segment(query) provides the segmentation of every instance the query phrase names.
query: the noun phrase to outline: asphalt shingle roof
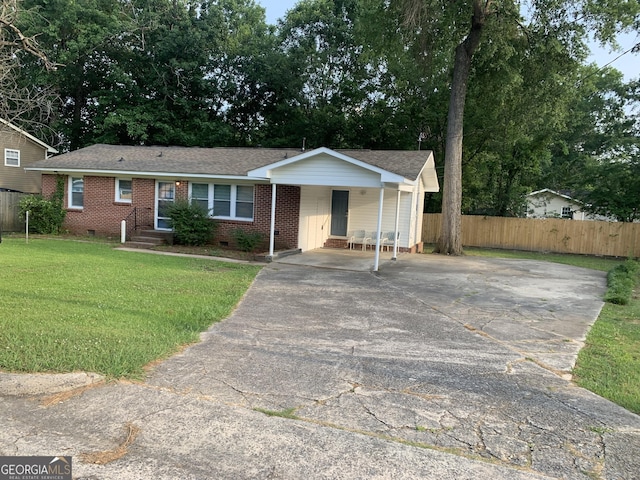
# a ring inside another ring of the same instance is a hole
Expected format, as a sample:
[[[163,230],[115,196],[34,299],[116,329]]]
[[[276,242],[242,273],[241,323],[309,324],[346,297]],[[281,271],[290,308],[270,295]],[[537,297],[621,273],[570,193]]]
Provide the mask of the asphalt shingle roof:
[[[300,155],[301,151],[297,149],[245,148],[210,148],[188,147],[142,146],[125,146],[99,144],[49,158],[31,165],[31,168],[49,170],[53,169],[87,171],[114,171],[184,175],[193,174],[217,176],[246,176],[248,171]],[[429,155],[429,151],[334,150],[339,153],[412,180],[418,177]]]

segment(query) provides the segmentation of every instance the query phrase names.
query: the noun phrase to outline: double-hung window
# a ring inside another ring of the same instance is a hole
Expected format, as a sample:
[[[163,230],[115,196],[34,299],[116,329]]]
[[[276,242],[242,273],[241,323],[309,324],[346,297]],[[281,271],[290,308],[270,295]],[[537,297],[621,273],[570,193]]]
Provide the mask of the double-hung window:
[[[191,184],[191,195],[190,197],[192,205],[196,205],[210,213],[209,198],[209,184]]]
[[[20,167],[20,151],[12,149],[4,149],[4,165],[14,167]]]
[[[84,182],[83,177],[69,177],[69,208],[83,208],[84,204]]]
[[[115,202],[130,203],[132,202],[132,179],[124,179],[116,178],[116,195]]]
[[[254,187],[250,185],[201,184],[192,182],[190,194],[191,203],[196,204],[210,211],[210,215],[216,218],[222,219],[243,220],[253,220],[254,211]]]

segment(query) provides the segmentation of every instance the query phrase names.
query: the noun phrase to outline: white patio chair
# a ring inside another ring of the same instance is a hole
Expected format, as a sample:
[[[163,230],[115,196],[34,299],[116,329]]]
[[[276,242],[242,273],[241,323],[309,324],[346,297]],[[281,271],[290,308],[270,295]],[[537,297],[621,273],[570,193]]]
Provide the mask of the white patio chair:
[[[400,235],[400,232],[397,232],[397,238],[396,236],[396,232],[386,232],[381,239],[381,250],[382,250],[386,247],[387,251],[389,251],[389,247],[392,247],[396,238],[399,239]]]
[[[372,246],[372,248],[376,246],[378,238],[378,234],[380,237],[380,247],[382,252],[382,250],[384,239],[384,234],[381,232],[372,232],[370,235],[369,239],[368,244]]]
[[[362,244],[364,249],[365,243],[367,239],[365,230],[354,230],[348,234],[349,238],[348,242],[350,250],[352,250],[355,244]]]

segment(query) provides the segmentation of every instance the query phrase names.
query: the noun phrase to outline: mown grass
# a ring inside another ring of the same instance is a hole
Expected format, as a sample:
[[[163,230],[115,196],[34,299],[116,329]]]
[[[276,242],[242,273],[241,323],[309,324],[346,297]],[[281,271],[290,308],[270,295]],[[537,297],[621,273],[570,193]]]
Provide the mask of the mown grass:
[[[485,249],[467,247],[463,250],[466,255],[477,256],[526,259],[552,262],[603,271],[609,271],[619,265],[624,263],[625,259],[590,256],[588,255],[562,254],[539,252],[531,252],[511,250]]]
[[[141,378],[144,374],[144,366],[155,360],[165,358],[185,345],[198,340],[200,332],[229,315],[257,274],[260,267],[225,263],[209,260],[118,251],[108,244],[49,239],[31,239],[27,245],[24,238],[4,238],[0,246],[0,370],[16,372],[57,372],[88,371],[100,373],[112,378]]]
[[[636,295],[628,305],[605,304],[599,317],[588,334],[585,347],[580,351],[574,371],[574,379],[577,384],[614,402],[635,413],[640,414],[640,299],[636,289]]]
[[[538,260],[565,264],[609,272],[609,288],[605,296],[619,303],[621,284],[623,284],[623,295],[630,296],[630,301],[625,305],[605,303],[599,317],[589,332],[584,347],[579,353],[573,373],[575,382],[580,386],[612,401],[632,412],[640,414],[640,292],[637,263],[629,260],[573,255],[466,248],[464,254],[481,256]],[[635,277],[635,285],[629,287],[628,282],[619,278],[619,273],[623,269],[625,273],[630,270]],[[636,287],[634,295],[628,295],[628,289]],[[635,263],[635,267],[628,266]]]

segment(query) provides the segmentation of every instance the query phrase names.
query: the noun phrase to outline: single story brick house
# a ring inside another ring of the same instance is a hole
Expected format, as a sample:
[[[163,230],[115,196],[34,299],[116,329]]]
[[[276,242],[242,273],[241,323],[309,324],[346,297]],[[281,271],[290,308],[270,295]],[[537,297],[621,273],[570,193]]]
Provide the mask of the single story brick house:
[[[416,252],[422,249],[422,218],[424,193],[439,191],[432,151],[333,150],[326,148],[310,150],[255,148],[215,148],[105,145],[99,144],[56,156],[29,166],[26,170],[42,172],[42,193],[49,196],[55,191],[57,176],[63,176],[65,183],[66,229],[77,234],[119,235],[122,219],[159,230],[170,230],[169,220],[166,216],[166,206],[177,199],[188,199],[210,209],[218,224],[216,241],[224,244],[231,241],[233,229],[262,232],[269,241],[270,255],[276,249],[299,249],[304,251],[322,247],[347,247],[357,231],[365,231],[372,245],[378,244],[373,232],[393,233],[394,251]]]

